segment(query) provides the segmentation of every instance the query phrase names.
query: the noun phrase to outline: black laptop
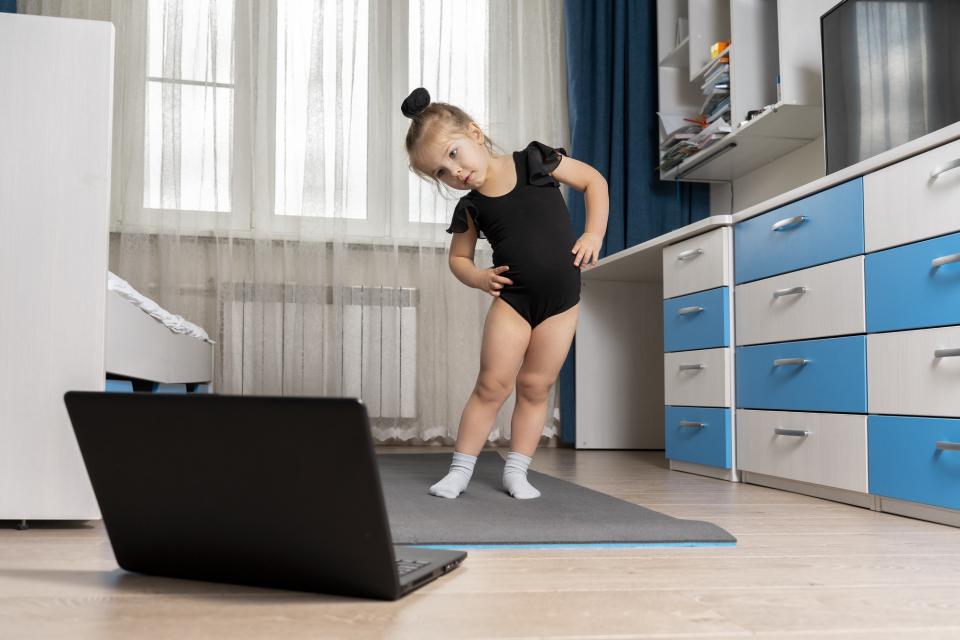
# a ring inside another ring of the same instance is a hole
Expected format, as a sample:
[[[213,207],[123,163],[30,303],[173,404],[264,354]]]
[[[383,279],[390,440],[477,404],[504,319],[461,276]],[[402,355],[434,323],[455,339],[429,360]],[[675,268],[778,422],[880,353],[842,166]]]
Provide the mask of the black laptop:
[[[365,406],[356,399],[131,393],[67,392],[65,402],[118,564],[127,570],[146,574],[394,600],[460,565],[465,552],[393,546]]]

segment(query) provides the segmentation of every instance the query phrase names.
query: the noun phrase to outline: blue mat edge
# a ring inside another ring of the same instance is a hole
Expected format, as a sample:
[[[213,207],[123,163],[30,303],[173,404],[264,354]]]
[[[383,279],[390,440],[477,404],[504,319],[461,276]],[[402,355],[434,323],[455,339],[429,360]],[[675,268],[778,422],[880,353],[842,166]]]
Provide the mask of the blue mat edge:
[[[519,545],[503,544],[505,545],[491,544],[465,545],[409,545],[415,548],[447,550],[472,550],[495,549],[620,549],[647,548],[675,548],[698,547],[735,547],[737,542],[663,542],[661,543],[583,543],[533,544]]]

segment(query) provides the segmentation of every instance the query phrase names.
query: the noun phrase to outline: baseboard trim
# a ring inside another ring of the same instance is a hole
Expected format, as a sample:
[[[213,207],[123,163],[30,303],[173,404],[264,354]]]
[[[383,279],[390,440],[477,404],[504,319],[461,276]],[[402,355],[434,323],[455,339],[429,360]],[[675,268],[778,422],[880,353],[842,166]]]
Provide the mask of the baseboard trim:
[[[737,471],[730,469],[725,469],[681,461],[673,460],[669,460],[669,468],[674,471],[679,471],[694,474],[701,475],[732,482],[739,482]]]
[[[884,497],[879,497],[880,509],[885,512],[943,524],[955,527],[960,527],[960,512],[939,507]]]
[[[741,472],[743,482],[811,496],[819,498],[852,505],[873,510],[879,510],[879,501],[878,496],[853,491],[771,476],[745,471]]]

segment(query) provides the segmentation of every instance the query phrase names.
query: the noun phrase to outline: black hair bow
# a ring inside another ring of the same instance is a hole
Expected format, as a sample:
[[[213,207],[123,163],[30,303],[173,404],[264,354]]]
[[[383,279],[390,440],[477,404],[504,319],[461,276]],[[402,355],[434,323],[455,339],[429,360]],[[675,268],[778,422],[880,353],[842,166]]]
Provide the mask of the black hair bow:
[[[401,109],[403,115],[409,118],[414,118],[430,105],[431,99],[427,90],[422,87],[413,90],[407,98],[402,102]]]

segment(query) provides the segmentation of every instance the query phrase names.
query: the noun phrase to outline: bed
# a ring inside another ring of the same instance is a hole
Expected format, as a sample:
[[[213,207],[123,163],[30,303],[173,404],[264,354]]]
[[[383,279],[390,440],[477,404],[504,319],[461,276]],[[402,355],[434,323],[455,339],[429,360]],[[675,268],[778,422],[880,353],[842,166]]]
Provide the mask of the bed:
[[[155,391],[162,385],[184,385],[186,390],[211,391],[213,376],[213,343],[203,329],[163,309],[153,301],[139,293],[125,281],[109,272],[106,312],[105,367],[109,386],[117,390],[117,385],[109,384],[111,380],[128,380],[152,383]]]

